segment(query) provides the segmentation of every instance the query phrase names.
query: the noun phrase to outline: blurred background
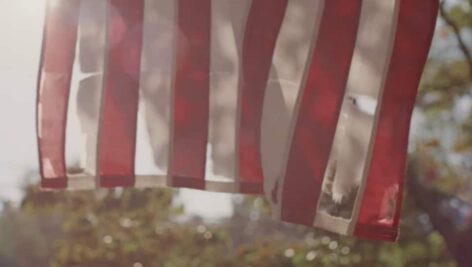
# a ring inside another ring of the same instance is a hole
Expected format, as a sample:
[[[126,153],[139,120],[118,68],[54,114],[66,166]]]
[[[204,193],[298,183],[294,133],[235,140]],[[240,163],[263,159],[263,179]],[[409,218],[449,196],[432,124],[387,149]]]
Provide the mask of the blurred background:
[[[472,266],[472,0],[443,0],[433,45],[418,95],[409,147],[410,157],[399,242],[394,244],[366,241],[338,236],[314,229],[275,222],[270,217],[268,205],[262,198],[166,189],[140,190],[131,189],[103,190],[91,192],[41,192],[37,186],[34,125],[28,117],[34,110],[34,91],[39,52],[44,1],[20,0],[0,0],[0,85],[0,99],[8,99],[0,108],[0,121],[7,122],[1,127],[0,186],[0,267],[41,266],[93,267],[98,266],[134,267],[249,266],[253,267],[356,266],[382,267],[411,266],[431,267],[448,266]],[[32,109],[12,113],[21,104]],[[19,138],[24,133],[28,133],[32,138]]]

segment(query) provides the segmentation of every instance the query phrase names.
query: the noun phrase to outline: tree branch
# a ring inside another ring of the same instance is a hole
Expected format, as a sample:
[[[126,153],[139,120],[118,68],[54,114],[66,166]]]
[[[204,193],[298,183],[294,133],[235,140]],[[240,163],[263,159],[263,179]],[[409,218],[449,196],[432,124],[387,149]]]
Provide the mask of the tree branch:
[[[445,9],[444,5],[446,1],[443,1],[440,5],[440,14],[442,18],[451,29],[452,29],[458,43],[459,48],[462,52],[469,68],[469,75],[472,80],[472,57],[471,53],[467,47],[464,40],[461,35],[459,26],[450,18],[446,10]]]

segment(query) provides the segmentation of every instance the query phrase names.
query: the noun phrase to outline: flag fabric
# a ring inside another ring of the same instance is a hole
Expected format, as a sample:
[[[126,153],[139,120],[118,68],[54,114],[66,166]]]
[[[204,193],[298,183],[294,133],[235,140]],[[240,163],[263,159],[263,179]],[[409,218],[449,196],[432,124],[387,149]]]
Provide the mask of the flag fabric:
[[[410,121],[417,89],[433,35],[438,5],[435,0],[102,0],[47,0],[42,52],[38,82],[37,126],[41,181],[44,189],[90,189],[102,187],[184,187],[211,191],[266,195],[272,205],[274,217],[286,222],[318,227],[335,232],[371,239],[393,240],[397,238]]]

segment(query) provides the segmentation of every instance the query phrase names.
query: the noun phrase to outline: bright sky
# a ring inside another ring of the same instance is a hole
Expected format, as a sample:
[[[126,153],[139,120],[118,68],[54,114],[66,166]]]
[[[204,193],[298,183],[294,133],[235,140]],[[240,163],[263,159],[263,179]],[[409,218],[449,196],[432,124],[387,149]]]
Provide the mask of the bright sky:
[[[37,169],[37,150],[35,132],[35,112],[36,84],[41,42],[45,0],[0,0],[0,99],[0,199],[19,200],[21,196],[21,184],[24,180],[24,175],[28,170]],[[185,204],[187,214],[196,214],[201,215],[208,219],[214,219],[232,214],[231,196],[227,194],[202,192],[193,190],[181,190],[179,201]]]

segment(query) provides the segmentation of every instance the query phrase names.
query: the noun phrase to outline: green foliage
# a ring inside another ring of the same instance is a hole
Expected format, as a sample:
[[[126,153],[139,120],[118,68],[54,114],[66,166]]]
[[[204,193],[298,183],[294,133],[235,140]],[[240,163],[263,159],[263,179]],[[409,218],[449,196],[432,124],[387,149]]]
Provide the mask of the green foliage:
[[[351,266],[358,267],[370,266],[389,267],[416,266],[420,267],[427,266],[456,266],[448,253],[442,238],[437,232],[433,231],[427,219],[427,215],[416,207],[412,200],[407,197],[403,213],[404,217],[401,238],[398,243],[388,243],[365,241],[348,237],[343,237],[318,230],[308,230],[303,227],[290,226],[267,222],[263,219],[267,214],[263,212],[259,220],[261,225],[255,227],[254,232],[259,232],[264,229],[275,225],[276,230],[279,235],[272,233],[266,236],[260,236],[255,240],[250,238],[236,249],[236,256],[231,259],[228,266],[295,267],[322,266]],[[261,203],[259,198],[246,198],[244,202],[248,215],[252,212],[264,210],[253,207],[261,204],[252,205],[248,203]]]
[[[431,226],[423,220],[426,215],[418,209],[410,199],[406,199],[402,229],[402,239],[397,243],[392,244],[364,241],[297,226],[278,223],[270,219],[268,204],[260,197],[245,197],[242,202],[235,202],[235,215],[227,220],[211,225],[206,225],[198,218],[182,218],[182,207],[171,205],[174,194],[171,190],[139,190],[133,189],[92,192],[42,192],[33,186],[26,188],[26,194],[19,210],[10,206],[7,213],[10,223],[4,223],[5,232],[9,233],[9,240],[15,240],[15,246],[0,246],[0,254],[8,255],[21,266],[85,267],[112,266],[206,267],[237,267],[241,266],[268,267],[351,266],[378,266],[385,267],[408,266],[455,266],[446,249],[442,237],[432,230]]]
[[[172,206],[173,193],[169,190],[139,190],[133,189],[92,192],[65,192],[50,193],[42,192],[34,187],[28,187],[26,195],[22,204],[22,210],[27,214],[34,216],[45,214],[52,216],[58,216],[62,219],[56,226],[61,232],[60,236],[54,240],[49,239],[50,247],[53,252],[49,262],[50,266],[85,266],[89,267],[100,266],[163,266],[167,267],[208,266],[207,262],[211,262],[215,255],[224,254],[226,247],[225,234],[205,228],[204,232],[200,228],[177,221],[182,212],[181,207]]]

